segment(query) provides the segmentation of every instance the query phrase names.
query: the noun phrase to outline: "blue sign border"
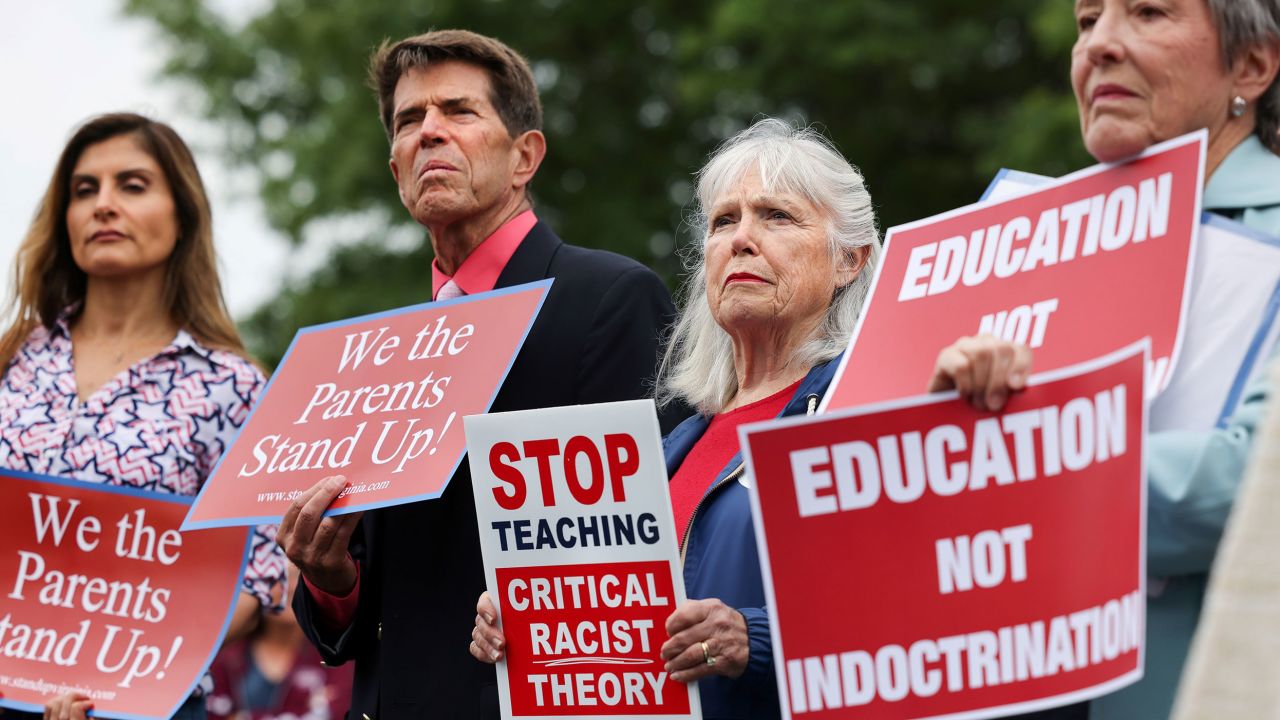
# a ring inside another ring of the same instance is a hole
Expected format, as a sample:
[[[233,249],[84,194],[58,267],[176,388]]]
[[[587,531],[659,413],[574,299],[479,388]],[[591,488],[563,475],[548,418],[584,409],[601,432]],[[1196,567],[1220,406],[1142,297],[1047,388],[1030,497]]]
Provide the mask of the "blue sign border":
[[[539,281],[512,286],[474,295],[467,295],[444,301],[424,303],[303,328],[296,333],[275,374],[265,387],[258,403],[246,419],[210,475],[210,479],[214,478],[240,434],[249,424],[280,372],[287,364],[300,338],[305,334],[347,326],[358,323],[425,310],[469,303],[541,288],[542,294],[513,354],[484,408],[487,413],[494,402],[525,342],[549,294],[554,278],[547,278]],[[338,509],[330,508],[323,515],[328,517],[433,499],[442,496],[465,456],[465,448],[458,456],[449,472],[448,477],[438,492],[422,494],[390,500],[350,505]],[[279,524],[282,515],[235,517],[193,522],[190,511],[182,526],[183,531],[244,525]],[[192,504],[192,512],[209,486],[207,481]]]
[[[125,713],[105,712],[96,708],[91,712],[91,716],[127,720],[161,720],[172,716],[188,700],[221,648],[233,617],[252,546],[252,528],[247,528],[240,568],[225,617],[212,650],[179,700],[165,715],[153,716]],[[66,487],[78,491],[101,492],[192,507],[196,498],[147,490],[133,487],[110,485],[69,478],[42,475],[23,471],[0,470],[0,477],[10,477],[21,481],[46,483]],[[41,705],[20,702],[0,697],[0,707],[41,714],[45,708]]]

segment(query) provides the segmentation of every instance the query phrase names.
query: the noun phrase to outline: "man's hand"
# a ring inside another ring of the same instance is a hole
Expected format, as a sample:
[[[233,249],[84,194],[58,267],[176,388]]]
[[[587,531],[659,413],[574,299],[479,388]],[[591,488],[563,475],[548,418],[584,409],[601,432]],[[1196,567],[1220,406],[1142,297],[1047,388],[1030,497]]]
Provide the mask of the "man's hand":
[[[323,479],[294,500],[282,520],[277,536],[277,542],[310,583],[324,592],[340,597],[349,594],[356,583],[357,569],[348,552],[349,540],[363,513],[353,513],[327,518],[322,515],[346,485],[345,476],[337,475]]]
[[[975,337],[963,337],[940,352],[928,388],[928,393],[956,389],[961,397],[976,409],[997,412],[1003,408],[1011,392],[1025,390],[1032,363],[1032,353],[1025,345],[999,340],[989,334]]]

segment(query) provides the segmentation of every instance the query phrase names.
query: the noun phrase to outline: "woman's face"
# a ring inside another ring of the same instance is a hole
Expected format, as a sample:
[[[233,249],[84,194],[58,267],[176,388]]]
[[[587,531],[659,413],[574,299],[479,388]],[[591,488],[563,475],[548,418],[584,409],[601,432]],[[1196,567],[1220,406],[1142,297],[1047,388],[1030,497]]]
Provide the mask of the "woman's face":
[[[828,245],[826,212],[803,197],[775,192],[766,192],[756,171],[749,171],[736,185],[712,203],[706,245],[707,300],[715,320],[732,335],[766,327],[788,334],[799,328],[807,333],[821,321],[837,287],[847,284],[857,274],[842,263],[838,273]]]
[[[144,273],[162,267],[174,250],[178,229],[174,200],[163,171],[132,135],[121,135],[90,145],[82,153],[71,175],[66,220],[74,262],[90,277],[117,277]]]
[[[1078,36],[1072,55],[1071,78],[1080,114],[1085,147],[1098,161],[1111,162],[1139,153],[1151,145],[1202,128],[1208,128],[1211,144],[1225,125],[1234,88],[1206,0],[1076,0],[1075,8]]]

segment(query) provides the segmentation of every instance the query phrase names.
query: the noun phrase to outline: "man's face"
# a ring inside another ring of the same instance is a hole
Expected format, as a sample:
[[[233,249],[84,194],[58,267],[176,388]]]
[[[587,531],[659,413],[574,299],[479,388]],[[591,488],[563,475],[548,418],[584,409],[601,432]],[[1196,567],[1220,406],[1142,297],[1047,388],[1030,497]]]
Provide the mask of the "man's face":
[[[515,143],[490,100],[491,84],[485,69],[459,61],[440,61],[423,68],[409,69],[398,81],[393,97],[391,170],[397,182],[402,202],[419,224],[429,227],[446,226],[484,213],[508,202],[526,181],[515,177],[520,159]]]

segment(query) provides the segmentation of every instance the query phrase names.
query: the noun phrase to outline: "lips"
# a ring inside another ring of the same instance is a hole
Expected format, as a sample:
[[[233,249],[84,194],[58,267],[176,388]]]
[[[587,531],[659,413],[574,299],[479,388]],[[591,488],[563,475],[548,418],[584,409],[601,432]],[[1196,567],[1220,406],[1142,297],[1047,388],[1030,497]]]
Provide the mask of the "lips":
[[[727,288],[729,284],[737,282],[744,283],[766,283],[767,281],[756,275],[744,272],[736,272],[729,275],[726,279],[724,284]]]
[[[1119,100],[1136,97],[1136,93],[1124,86],[1112,83],[1106,83],[1096,86],[1090,96],[1091,102],[1095,103],[1100,101]]]
[[[124,239],[126,236],[119,231],[112,229],[104,229],[96,232],[90,237],[90,241],[105,241],[109,242]]]
[[[418,176],[422,177],[434,171],[441,171],[456,172],[457,168],[450,163],[440,160],[429,160],[419,171]]]

